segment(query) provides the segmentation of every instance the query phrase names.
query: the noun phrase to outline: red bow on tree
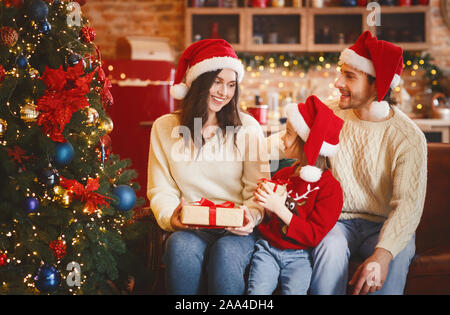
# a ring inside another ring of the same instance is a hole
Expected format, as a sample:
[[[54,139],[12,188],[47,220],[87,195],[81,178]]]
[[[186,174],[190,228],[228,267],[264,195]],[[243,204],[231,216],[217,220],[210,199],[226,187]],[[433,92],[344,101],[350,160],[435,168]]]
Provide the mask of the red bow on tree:
[[[25,171],[26,169],[23,163],[24,163],[24,161],[34,158],[34,156],[27,156],[25,155],[25,151],[21,148],[19,146],[15,145],[13,149],[9,148],[8,149],[8,156],[10,156],[15,162],[21,166],[21,168]]]
[[[65,142],[62,132],[66,124],[69,123],[73,113],[90,105],[87,99],[86,95],[90,90],[90,84],[97,70],[85,75],[83,63],[80,62],[74,66],[70,67],[65,72],[61,65],[59,69],[53,69],[46,67],[44,73],[41,78],[46,84],[48,88],[43,96],[37,100],[37,109],[40,113],[37,120],[37,124],[43,128],[44,133],[49,134],[51,139],[57,142]]]
[[[82,202],[86,202],[85,208],[91,215],[97,209],[103,205],[109,205],[105,199],[113,199],[102,195],[95,192],[99,187],[99,178],[94,178],[96,179],[89,178],[85,187],[80,183],[75,180],[71,180],[61,177],[60,181],[60,185],[66,189],[71,198],[74,197],[81,200]]]

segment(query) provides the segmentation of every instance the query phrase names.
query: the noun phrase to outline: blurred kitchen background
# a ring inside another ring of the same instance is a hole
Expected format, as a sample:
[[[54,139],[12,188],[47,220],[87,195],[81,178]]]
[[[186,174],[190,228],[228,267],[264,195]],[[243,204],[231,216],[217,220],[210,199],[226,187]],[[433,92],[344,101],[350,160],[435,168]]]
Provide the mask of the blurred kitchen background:
[[[152,123],[156,118],[175,109],[176,104],[168,92],[174,77],[175,68],[180,54],[192,42],[206,38],[223,38],[232,44],[246,68],[246,76],[241,86],[240,106],[255,116],[269,133],[283,129],[285,103],[304,101],[310,94],[315,94],[323,100],[338,97],[338,92],[333,86],[339,67],[337,63],[339,52],[352,44],[363,31],[369,30],[380,38],[399,44],[404,50],[404,70],[401,85],[393,91],[400,108],[412,118],[425,133],[429,142],[450,142],[450,25],[449,0],[386,0],[369,3],[365,0],[131,0],[88,0],[83,6],[83,15],[89,18],[96,33],[96,43],[101,50],[105,69],[113,85],[114,105],[109,109],[115,127],[111,135],[114,151],[132,159],[134,168],[138,169],[140,185],[145,188],[149,137]],[[375,26],[374,10],[380,10],[381,26]]]

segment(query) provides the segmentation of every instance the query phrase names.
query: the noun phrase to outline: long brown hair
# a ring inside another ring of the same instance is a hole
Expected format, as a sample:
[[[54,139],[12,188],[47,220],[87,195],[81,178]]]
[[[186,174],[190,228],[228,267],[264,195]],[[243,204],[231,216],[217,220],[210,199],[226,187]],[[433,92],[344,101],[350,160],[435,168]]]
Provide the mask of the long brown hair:
[[[190,131],[191,137],[195,145],[199,144],[204,145],[205,141],[202,135],[200,134],[201,139],[195,139],[194,128],[194,119],[198,117],[202,118],[202,126],[208,121],[208,102],[209,91],[215,79],[222,69],[220,69],[215,71],[207,72],[201,75],[195,80],[192,83],[185,98],[180,102],[179,109],[180,126],[186,126]],[[224,135],[227,126],[238,127],[242,125],[238,110],[239,88],[237,81],[236,86],[235,93],[230,102],[226,105],[218,112],[216,114],[218,125]],[[234,143],[236,140],[236,132],[234,135]],[[185,139],[187,145],[189,139]]]

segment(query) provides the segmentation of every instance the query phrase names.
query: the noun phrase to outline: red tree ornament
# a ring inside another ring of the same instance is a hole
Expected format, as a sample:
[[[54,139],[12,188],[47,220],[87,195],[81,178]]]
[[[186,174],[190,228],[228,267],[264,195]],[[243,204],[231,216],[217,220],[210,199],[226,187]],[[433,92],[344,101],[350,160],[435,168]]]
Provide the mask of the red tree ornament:
[[[11,7],[13,6],[18,8],[22,7],[23,3],[24,5],[24,0],[3,0],[4,5],[7,7]]]
[[[0,83],[4,80],[6,73],[4,68],[1,64],[0,66]]]
[[[92,28],[88,26],[84,26],[80,31],[80,33],[79,35],[84,42],[87,43],[94,41],[96,34],[93,28]]]
[[[49,248],[52,249],[54,252],[54,256],[59,260],[63,258],[66,254],[67,247],[64,241],[59,240],[55,240],[51,242],[50,241]]]
[[[0,253],[0,267],[1,267],[5,265],[6,265],[7,261],[7,257],[6,254],[2,253]]]
[[[0,28],[0,35],[1,43],[6,46],[11,46],[15,45],[18,39],[18,35],[17,31],[13,28],[9,26],[4,26]]]
[[[49,135],[52,140],[58,142],[64,142],[65,138],[62,134],[64,127],[68,123],[75,112],[89,106],[89,103],[86,95],[90,90],[90,84],[96,71],[90,73],[85,75],[82,63],[78,63],[76,66],[70,67],[65,71],[61,67],[58,69],[53,69],[46,67],[45,71],[41,78],[47,84],[47,89],[45,93],[37,102],[37,109],[40,113],[37,124],[43,128],[44,133]]]

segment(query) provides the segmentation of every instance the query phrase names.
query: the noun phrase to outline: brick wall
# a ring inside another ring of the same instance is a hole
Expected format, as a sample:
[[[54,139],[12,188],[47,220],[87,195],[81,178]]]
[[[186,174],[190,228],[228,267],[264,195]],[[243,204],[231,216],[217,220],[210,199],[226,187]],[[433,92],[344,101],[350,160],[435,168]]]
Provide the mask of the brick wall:
[[[87,0],[87,2],[82,8],[83,15],[88,17],[91,25],[95,30],[97,35],[95,43],[100,47],[104,59],[115,58],[115,45],[118,38],[130,35],[143,35],[155,37],[163,37],[168,38],[171,44],[178,53],[184,49],[184,14],[185,10],[184,5],[185,0]]]
[[[440,1],[447,1],[445,0],[430,0],[431,10],[431,38],[432,46],[429,52],[435,59],[433,62],[448,73],[449,75],[450,71],[450,28],[445,25],[440,11]]]
[[[94,27],[97,33],[96,43],[100,46],[104,58],[115,58],[115,43],[117,38],[128,35],[143,35],[168,38],[178,54],[184,49],[184,10],[185,0],[88,0],[86,5],[82,7],[83,12],[90,20],[91,25]],[[435,63],[447,72],[450,72],[450,29],[444,24],[439,8],[440,0],[430,0],[431,10],[431,25],[432,31],[431,39],[432,45],[430,52],[435,58]]]

